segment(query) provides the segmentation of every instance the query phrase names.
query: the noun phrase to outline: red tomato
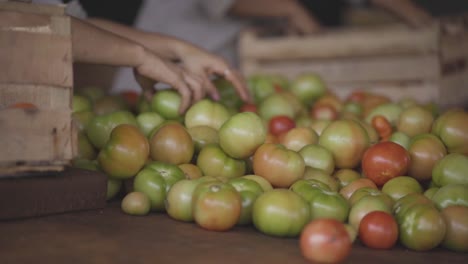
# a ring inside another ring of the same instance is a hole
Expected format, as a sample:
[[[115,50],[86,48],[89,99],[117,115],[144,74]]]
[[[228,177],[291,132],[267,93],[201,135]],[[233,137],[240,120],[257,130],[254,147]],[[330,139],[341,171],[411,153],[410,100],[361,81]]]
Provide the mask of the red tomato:
[[[366,150],[363,156],[361,164],[364,175],[371,180],[378,186],[383,186],[386,182],[395,177],[405,175],[408,169],[410,161],[410,156],[407,150],[400,145],[391,141],[383,141],[385,142],[380,142],[373,145]]]
[[[310,261],[322,263],[335,263],[343,261],[350,254],[352,247],[351,240],[344,224],[334,219],[317,219],[306,225],[301,234],[300,239],[300,247],[302,255],[308,260]]]
[[[246,103],[242,105],[239,110],[241,112],[252,112],[257,113],[257,106],[254,104],[252,104]]]
[[[394,217],[390,214],[386,212],[382,211],[372,211],[364,216],[361,221],[359,227],[358,234],[361,241],[368,247],[378,249],[389,249],[393,247],[396,243],[398,238],[398,226]]]
[[[136,91],[132,90],[128,90],[120,92],[120,94],[127,104],[131,107],[132,107],[136,106],[140,97],[140,93]]]
[[[279,115],[272,118],[270,120],[268,124],[268,128],[269,132],[276,136],[277,136],[290,130],[291,129],[296,127],[295,121],[291,117],[283,115]]]

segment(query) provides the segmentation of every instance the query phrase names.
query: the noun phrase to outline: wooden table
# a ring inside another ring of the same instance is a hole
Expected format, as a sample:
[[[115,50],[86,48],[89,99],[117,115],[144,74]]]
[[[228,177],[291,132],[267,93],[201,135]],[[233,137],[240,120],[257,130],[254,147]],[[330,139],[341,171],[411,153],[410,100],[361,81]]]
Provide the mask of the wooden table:
[[[227,232],[214,232],[203,230],[195,224],[175,221],[165,214],[153,213],[147,216],[140,217],[125,215],[120,210],[118,202],[113,202],[102,210],[92,210],[18,220],[0,221],[0,260],[1,264],[18,263],[125,263],[226,263],[308,263],[301,255],[297,239],[270,237],[255,231],[253,227],[237,227]],[[415,252],[400,247],[390,250],[372,250],[364,247],[356,242],[346,263],[409,263],[413,264],[442,263],[468,263],[468,254],[456,253],[441,249],[437,249],[427,252]]]

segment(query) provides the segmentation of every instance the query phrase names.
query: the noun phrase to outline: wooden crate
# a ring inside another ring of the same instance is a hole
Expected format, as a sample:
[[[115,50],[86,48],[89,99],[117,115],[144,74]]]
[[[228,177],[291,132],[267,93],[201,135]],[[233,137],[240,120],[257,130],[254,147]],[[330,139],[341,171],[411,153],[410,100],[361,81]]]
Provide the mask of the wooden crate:
[[[415,29],[396,22],[383,23],[373,26],[360,27],[352,26],[304,37],[286,36],[266,36],[257,30],[246,30],[241,36],[239,47],[241,69],[245,75],[274,73],[293,78],[301,73],[312,72],[320,74],[332,90],[343,97],[356,89],[368,90],[388,96],[395,101],[409,96],[421,102],[433,101],[443,107],[468,106],[468,14],[441,18],[431,25],[423,28]]]
[[[70,19],[65,14],[64,6],[11,2],[1,1],[0,6],[0,156],[0,175],[11,175],[37,171],[61,171],[73,158],[76,140],[76,134],[72,128],[71,109],[73,91],[72,52],[70,28]],[[19,102],[29,102],[35,104],[39,110],[32,110],[13,108],[9,106]]]

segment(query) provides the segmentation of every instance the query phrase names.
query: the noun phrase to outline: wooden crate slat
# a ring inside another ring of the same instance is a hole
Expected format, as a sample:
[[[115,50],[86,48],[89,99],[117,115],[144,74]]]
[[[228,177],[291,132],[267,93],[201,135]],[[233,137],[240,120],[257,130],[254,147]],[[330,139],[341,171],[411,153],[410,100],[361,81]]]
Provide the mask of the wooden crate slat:
[[[0,60],[0,83],[37,84],[41,84],[65,87],[72,87],[73,83],[72,70],[72,65],[71,42],[69,37],[45,34],[38,34],[23,32],[0,31]]]
[[[71,109],[35,110],[11,109],[5,109],[0,111],[0,129],[1,133],[0,140],[0,161],[4,162],[27,161],[68,160],[72,159],[72,144]]]
[[[0,10],[3,10],[19,12],[31,14],[50,15],[65,15],[65,4],[39,4],[23,3],[15,1],[9,1],[5,2],[0,2]]]
[[[410,54],[415,53],[420,54],[435,53],[438,49],[439,26],[435,25],[416,31],[412,30],[404,26],[398,25],[381,28],[337,30],[315,36],[297,37],[293,36],[285,37],[271,37],[262,38],[252,31],[248,31],[244,32],[240,43],[241,47],[241,56],[247,58],[263,59],[274,60],[315,58],[313,59],[347,57],[393,54]]]
[[[59,87],[42,85],[18,84],[0,84],[0,108],[19,102],[29,102],[34,104],[43,109],[66,108],[71,108],[72,94],[68,89],[63,89],[63,87]]]

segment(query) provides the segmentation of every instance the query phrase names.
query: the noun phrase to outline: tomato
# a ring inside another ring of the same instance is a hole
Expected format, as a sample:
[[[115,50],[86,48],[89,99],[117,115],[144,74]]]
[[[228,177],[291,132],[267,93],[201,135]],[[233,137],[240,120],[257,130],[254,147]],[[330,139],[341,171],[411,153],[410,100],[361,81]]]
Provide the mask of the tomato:
[[[262,119],[268,122],[272,118],[276,116],[287,116],[293,119],[296,117],[296,109],[294,105],[284,96],[280,93],[272,93],[265,98],[259,103],[258,108],[258,113]]]
[[[256,182],[262,187],[263,191],[267,191],[273,189],[272,185],[264,178],[260,176],[252,174],[248,174],[250,175],[245,175],[240,177],[248,179],[255,181]]]
[[[149,153],[149,147],[148,140],[135,125],[121,124],[114,128],[111,133],[109,139],[105,145],[100,151],[98,157],[99,166],[105,173],[111,177],[122,179],[130,178],[136,175],[145,164]]]
[[[362,156],[369,145],[369,138],[366,131],[357,121],[351,120],[336,120],[329,124],[323,131],[319,138],[319,144],[332,152],[335,162],[335,166],[340,169],[345,168],[355,168],[360,163]]]
[[[300,236],[300,247],[302,255],[309,261],[320,263],[338,263],[344,261],[350,254],[352,247],[352,243],[350,237],[344,224],[334,219],[319,219],[312,221],[306,225]]]
[[[81,131],[80,130],[77,134],[77,152],[74,158],[75,159],[81,159],[92,160],[96,159],[97,153],[96,149],[95,148],[90,141],[85,133]]]
[[[429,204],[433,206],[434,206],[434,203],[428,198],[424,195],[420,193],[410,193],[397,200],[394,204],[393,209],[392,209],[398,223],[402,221],[401,220],[406,214],[414,205],[421,204]]]
[[[359,226],[358,235],[360,240],[368,247],[378,249],[391,249],[396,243],[398,239],[398,226],[392,214],[386,212],[380,211],[373,211],[364,216],[361,221]]]
[[[165,204],[164,204],[167,192],[167,185],[164,179],[157,171],[147,168],[141,170],[135,177],[133,181],[133,190],[139,192],[146,194],[149,198],[150,202],[151,211],[165,211]]]
[[[408,150],[410,142],[410,137],[404,133],[402,132],[396,131],[392,133],[389,139],[389,141],[395,142],[403,147],[407,150]]]
[[[331,152],[327,149],[317,144],[308,144],[299,150],[299,154],[304,158],[305,165],[310,167],[323,170],[326,174],[332,174],[334,170],[335,166],[333,156]]]
[[[203,176],[203,174],[200,168],[194,164],[190,163],[182,163],[184,164],[179,164],[178,167],[184,172],[185,176],[185,178],[190,179],[195,179],[199,178]]]
[[[182,98],[180,94],[176,91],[171,89],[164,90],[160,90],[154,94],[151,100],[151,109],[155,112],[161,115],[164,119],[175,120],[181,117],[179,112],[179,108],[181,104]]]
[[[362,158],[361,164],[364,175],[375,183],[379,187],[383,186],[386,182],[395,177],[405,175],[408,169],[410,161],[410,156],[406,149],[396,143],[389,141],[380,142],[373,145],[366,150]]]
[[[140,93],[134,90],[125,90],[118,93],[123,98],[126,103],[130,108],[130,109],[134,109],[137,105],[138,102],[140,98]]]
[[[296,151],[298,151],[304,147],[311,144],[316,144],[318,140],[318,136],[314,130],[310,128],[304,127],[297,127],[289,130],[278,136],[278,143],[282,144],[287,148]]]
[[[426,133],[418,135],[412,138],[408,150],[410,157],[411,161],[409,166],[408,171],[409,176],[416,178],[418,181],[422,182],[431,180],[432,175],[432,171],[436,163],[444,157],[447,153],[446,148],[439,138],[435,135]]]
[[[468,184],[449,184],[439,188],[434,194],[431,199],[439,210],[441,210],[449,206],[456,205],[468,206]]]
[[[311,220],[320,219],[320,218],[335,219],[343,223],[347,220],[350,209],[349,205],[345,198],[338,193],[334,191],[328,191],[322,189],[321,192],[318,192],[309,203],[311,208]]]
[[[355,203],[351,207],[348,218],[348,223],[352,226],[357,230],[359,230],[360,223],[365,216],[369,213],[375,211],[381,211],[389,213],[392,213],[392,208],[388,204],[386,200],[382,196],[372,195],[366,195],[360,199]]]
[[[237,225],[246,225],[252,223],[252,217],[253,205],[258,196],[263,192],[263,190],[259,183],[253,180],[241,177],[236,178],[232,178],[227,182],[232,185],[239,193],[241,195],[242,203],[241,215],[240,216]]]
[[[366,187],[370,187],[376,189],[378,189],[374,182],[367,178],[361,178],[354,180],[342,188],[340,190],[340,194],[344,197],[349,200],[349,199],[355,191],[361,188]]]
[[[423,193],[423,188],[419,182],[415,179],[411,177],[407,176],[400,176],[393,178],[388,181],[383,185],[381,191],[389,195],[395,201],[411,193]]]
[[[252,155],[259,146],[264,143],[266,136],[266,130],[261,119],[257,114],[250,112],[241,112],[243,113],[238,113],[230,117],[219,129],[219,145],[229,156],[238,159],[245,159]]]
[[[393,129],[391,123],[382,115],[376,115],[372,118],[371,123],[372,126],[378,134],[380,140],[383,141],[388,141],[391,136],[393,132]]]
[[[165,203],[165,208],[168,215],[172,218],[176,220],[182,221],[189,222],[193,221],[192,206],[192,200],[194,191],[198,185],[204,182],[211,181],[218,181],[214,178],[208,177],[204,177],[196,179],[183,179],[175,183],[169,190],[166,196]]]
[[[96,115],[90,120],[87,126],[86,131],[88,137],[92,144],[98,149],[100,149],[104,147],[109,139],[111,133],[113,129],[117,126],[121,124],[128,124],[138,126],[135,116],[131,112],[125,111],[118,111],[107,114]]]
[[[396,124],[400,115],[403,110],[402,106],[398,105],[399,104],[392,102],[388,102],[390,103],[385,103],[379,105],[373,109],[367,114],[365,119],[367,123],[372,124],[372,119],[377,116],[381,116],[385,119],[390,123],[390,127],[394,127]]]
[[[253,157],[253,169],[255,174],[263,177],[269,181],[274,187],[280,187],[287,188],[297,180],[303,176],[305,168],[304,160],[297,152],[286,149],[284,146],[267,143],[258,148]]]
[[[443,209],[441,212],[447,227],[445,236],[443,240],[441,245],[445,248],[459,252],[468,252],[468,206],[463,206],[455,205],[453,206],[449,206]]]
[[[288,131],[296,126],[294,119],[288,116],[282,115],[278,115],[280,116],[275,116],[271,118],[268,122],[268,131],[272,134],[276,136],[277,136]]]
[[[306,166],[306,168],[304,174],[303,179],[313,179],[321,182],[327,185],[331,191],[338,191],[339,187],[339,183],[338,180],[322,170]]]
[[[311,105],[315,101],[326,93],[327,89],[326,85],[322,78],[317,74],[309,73],[305,73],[296,77],[292,82],[289,89],[296,96],[306,105]]]
[[[147,138],[155,128],[162,124],[165,120],[162,116],[155,112],[143,112],[145,113],[141,113],[136,116],[136,119],[138,126]]]
[[[85,111],[92,111],[93,107],[92,105],[92,101],[88,98],[84,96],[80,95],[74,94],[72,98],[72,113],[75,113]],[[21,103],[16,103],[12,105],[10,105],[10,108],[35,109],[38,109],[36,108],[38,107],[31,103],[27,103],[27,102],[23,103],[19,102]]]
[[[462,154],[456,153],[452,153],[447,155],[437,162],[433,168],[432,173],[432,182],[437,186],[442,186],[450,184],[468,184],[468,177],[467,173],[468,169],[468,156]]]
[[[312,119],[323,120],[336,120],[338,117],[338,113],[334,106],[330,105],[331,104],[319,103],[315,103],[310,110],[310,116]]]
[[[221,147],[217,144],[209,144],[202,149],[199,154],[197,158],[196,164],[202,171],[204,175],[218,177],[223,177],[230,178],[239,177],[245,174],[246,168],[246,161],[239,159],[235,159],[226,154]]]
[[[361,199],[366,196],[375,196],[380,198],[387,204],[389,208],[393,208],[394,202],[392,198],[387,194],[378,189],[377,189],[370,187],[364,187],[355,191],[348,200],[349,204],[352,206],[355,204]]]
[[[250,112],[257,113],[257,106],[254,104],[246,103],[242,105],[239,110],[241,112]]]
[[[126,195],[123,199],[121,203],[121,210],[127,214],[134,215],[147,215],[150,211],[150,201],[147,195],[141,192],[131,192]]]
[[[228,109],[223,105],[221,103],[215,102],[209,99],[202,99],[194,104],[189,108],[185,114],[184,118],[185,126],[189,129],[196,126],[208,126],[218,130],[221,126],[230,116]]]
[[[202,148],[207,145],[213,143],[218,144],[219,142],[219,137],[218,130],[206,125],[202,125],[198,126],[195,126],[187,128],[188,131],[191,136],[194,143],[196,153],[199,153]]]
[[[446,231],[446,224],[441,214],[433,204],[427,203],[416,203],[407,210],[400,218],[397,218],[400,233],[399,240],[402,245],[410,249],[418,251],[428,251],[438,246],[444,239]]]
[[[166,191],[169,191],[173,184],[183,179],[185,179],[185,175],[183,171],[176,165],[170,163],[157,161],[150,161],[145,165],[144,169],[150,169],[155,171],[165,180],[166,186]]]
[[[226,231],[235,226],[238,221],[241,214],[242,206],[242,200],[240,195],[234,187],[229,184],[215,181],[210,181],[199,184],[194,191],[192,201],[192,209],[194,221],[202,228],[213,231]]]
[[[105,95],[95,100],[93,104],[93,110],[96,115],[104,115],[111,114],[115,112],[123,111],[127,111],[131,112],[127,104],[121,96],[117,95],[105,94]]]
[[[468,112],[462,109],[452,109],[442,114],[442,115],[437,118],[433,125],[432,133],[438,136],[442,141],[447,148],[449,153],[459,153],[463,154],[468,155]]]
[[[123,185],[123,181],[119,179],[109,178],[108,177],[107,183],[106,200],[108,201],[114,198],[121,190]]]
[[[311,120],[311,122],[309,126],[311,128],[320,136],[323,131],[332,121],[330,120]]]
[[[252,221],[256,229],[265,234],[273,236],[284,237],[298,237],[304,226],[309,222],[310,216],[310,210],[309,205],[302,197],[290,190],[286,189],[274,189],[263,192],[256,200],[253,206]]]
[[[434,118],[431,112],[419,105],[414,105],[403,110],[400,115],[397,122],[396,127],[397,125],[397,130],[404,133],[410,137],[413,137],[417,135],[430,132],[433,124]]]
[[[353,181],[361,178],[361,174],[355,170],[351,169],[339,169],[334,172],[332,176],[337,179],[339,186],[340,191],[342,188],[346,186]]]
[[[161,125],[150,138],[150,155],[153,160],[165,162],[178,165],[184,163],[189,163],[192,159],[195,149],[193,141],[191,136],[182,124],[175,122],[168,122]]]

